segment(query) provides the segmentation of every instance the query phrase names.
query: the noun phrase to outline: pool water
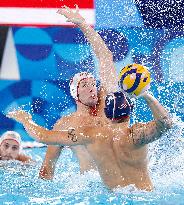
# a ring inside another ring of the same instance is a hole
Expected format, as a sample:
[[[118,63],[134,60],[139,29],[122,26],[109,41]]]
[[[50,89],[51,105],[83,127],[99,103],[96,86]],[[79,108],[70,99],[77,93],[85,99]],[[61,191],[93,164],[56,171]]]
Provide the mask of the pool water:
[[[16,204],[14,205],[23,204],[75,204],[81,205],[96,204],[108,204],[141,205],[147,204],[154,205],[184,205],[184,141],[179,139],[183,137],[184,122],[178,122],[176,126],[159,140],[151,144],[149,148],[150,168],[150,175],[151,175],[156,189],[151,193],[137,190],[132,186],[124,188],[118,188],[113,191],[109,191],[103,184],[97,171],[87,171],[84,175],[80,175],[79,170],[79,166],[77,160],[69,148],[65,148],[57,164],[54,181],[47,181],[39,179],[38,176],[39,170],[43,160],[46,148],[36,148],[24,150],[26,153],[36,160],[36,163],[32,165],[23,165],[22,163],[9,161],[9,162],[0,162],[0,204]]]

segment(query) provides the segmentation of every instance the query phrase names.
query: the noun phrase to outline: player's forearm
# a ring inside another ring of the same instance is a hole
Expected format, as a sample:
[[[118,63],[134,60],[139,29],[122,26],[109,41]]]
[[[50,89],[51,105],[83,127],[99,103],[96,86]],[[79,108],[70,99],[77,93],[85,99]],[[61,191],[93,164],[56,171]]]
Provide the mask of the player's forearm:
[[[43,179],[49,180],[53,179],[55,168],[57,162],[60,154],[63,147],[53,146],[49,145],[47,149],[47,150],[44,161],[43,162],[39,173],[39,177]]]
[[[50,131],[45,128],[38,125],[31,120],[28,120],[24,122],[23,125],[26,130],[30,136],[31,136],[37,140],[37,141],[45,143],[45,140],[49,137],[49,133]]]
[[[111,51],[110,51],[101,37],[93,28],[84,21],[84,22],[78,25],[86,37],[88,41],[91,45],[94,51],[94,52],[98,59],[105,57],[113,58],[112,57],[112,55]]]
[[[59,131],[49,130],[43,127],[38,125],[31,120],[29,120],[23,123],[24,127],[30,136],[34,138],[36,140],[42,143],[50,145],[58,145],[66,143],[66,140],[68,136],[67,134],[68,134],[67,130],[65,131]]]
[[[161,105],[157,99],[150,94],[149,93],[145,93],[143,97],[144,97],[144,98],[151,110],[155,120],[156,120],[156,124],[157,122],[159,126],[163,126],[163,128],[168,128],[168,129],[172,127],[172,120],[170,116],[168,111]]]
[[[31,136],[37,140],[38,141],[42,143],[44,143],[50,145],[58,145],[67,143],[68,137],[68,131],[59,131],[49,130],[43,127],[38,125],[31,120],[29,120],[23,123],[24,127],[29,134]]]
[[[30,136],[34,138],[36,140],[42,143],[49,145],[56,145],[60,144],[62,140],[59,140],[58,142],[59,136],[58,137],[59,133],[62,137],[64,135],[65,139],[66,137],[66,132],[60,131],[59,132],[57,131],[47,130],[47,129],[36,124],[32,121],[29,120],[28,122],[24,123],[24,127]]]

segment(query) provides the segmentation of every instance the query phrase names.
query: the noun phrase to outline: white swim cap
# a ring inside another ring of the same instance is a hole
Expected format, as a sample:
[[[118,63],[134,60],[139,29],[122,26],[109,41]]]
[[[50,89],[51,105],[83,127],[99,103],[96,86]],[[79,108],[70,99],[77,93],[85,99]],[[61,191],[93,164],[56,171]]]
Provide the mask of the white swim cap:
[[[19,134],[20,133],[18,133],[14,131],[5,131],[7,132],[3,133],[0,139],[0,146],[4,140],[10,140],[8,139],[12,140],[15,140],[19,145],[21,148],[21,138]]]
[[[78,100],[78,88],[80,81],[87,78],[91,78],[95,79],[95,77],[90,73],[86,72],[83,72],[75,74],[73,78],[71,78],[70,83],[70,92],[72,97],[76,100]]]

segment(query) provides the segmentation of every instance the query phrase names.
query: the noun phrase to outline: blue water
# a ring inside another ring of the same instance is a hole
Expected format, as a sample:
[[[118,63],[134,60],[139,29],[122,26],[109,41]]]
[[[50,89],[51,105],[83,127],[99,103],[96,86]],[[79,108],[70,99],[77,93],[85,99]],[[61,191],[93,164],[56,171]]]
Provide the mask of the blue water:
[[[18,162],[0,162],[0,204],[52,204],[76,204],[80,205],[97,204],[107,204],[142,205],[146,204],[155,205],[184,205],[184,141],[179,139],[183,137],[184,122],[178,122],[173,129],[159,140],[151,144],[149,148],[150,168],[150,173],[156,189],[151,193],[132,189],[134,187],[118,188],[112,192],[107,189],[103,184],[98,173],[94,171],[87,172],[83,175],[80,175],[79,168],[77,160],[69,148],[65,148],[57,164],[54,181],[45,181],[38,178],[38,174],[45,152],[46,148],[36,148],[24,150],[26,153],[36,160],[36,163],[32,165],[24,165]]]

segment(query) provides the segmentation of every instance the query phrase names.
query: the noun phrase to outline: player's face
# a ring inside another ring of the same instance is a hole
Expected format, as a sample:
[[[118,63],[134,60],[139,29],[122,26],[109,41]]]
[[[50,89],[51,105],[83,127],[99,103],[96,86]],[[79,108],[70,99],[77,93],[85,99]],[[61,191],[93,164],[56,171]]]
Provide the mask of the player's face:
[[[81,102],[89,106],[93,106],[97,104],[98,101],[97,92],[96,80],[93,78],[87,78],[82,80],[81,80],[79,84],[78,91],[78,97]]]
[[[20,147],[19,143],[14,140],[10,139],[6,139],[5,141],[4,139],[0,146],[0,151],[1,159],[4,160],[12,160],[17,158],[19,154],[20,148]]]

